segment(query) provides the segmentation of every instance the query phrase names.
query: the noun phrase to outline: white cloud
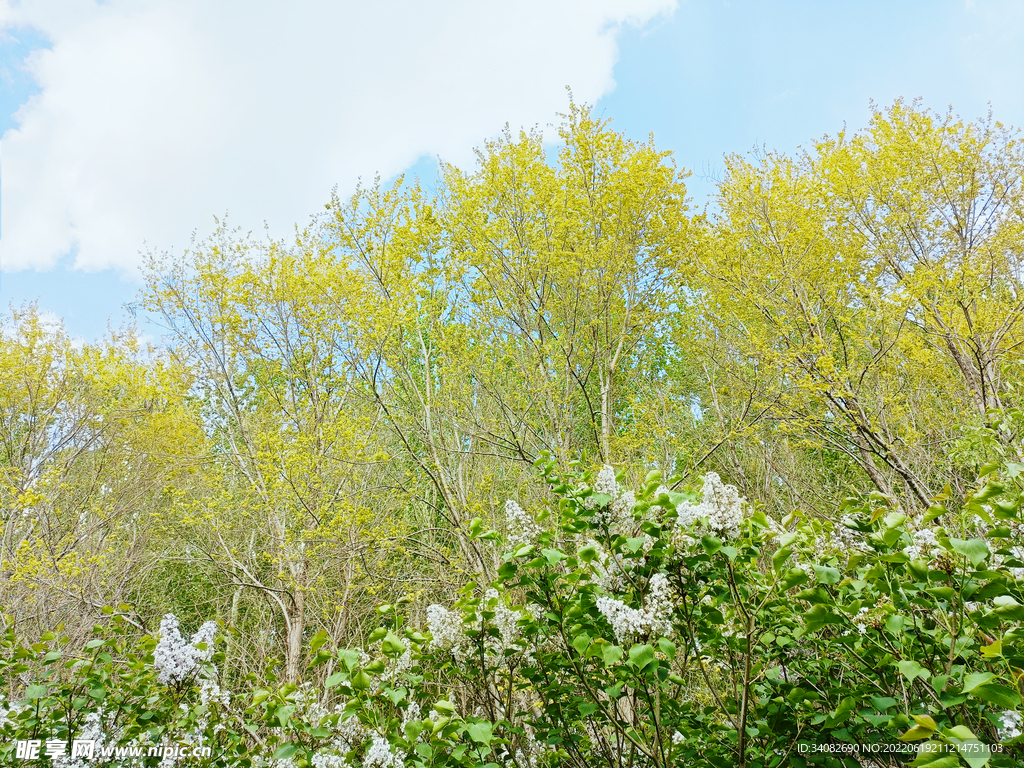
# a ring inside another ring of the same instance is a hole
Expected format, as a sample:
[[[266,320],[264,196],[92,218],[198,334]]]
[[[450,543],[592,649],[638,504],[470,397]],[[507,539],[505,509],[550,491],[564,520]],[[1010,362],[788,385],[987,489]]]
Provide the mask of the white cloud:
[[[571,85],[577,100],[592,102],[613,89],[617,33],[623,24],[639,25],[673,11],[677,0],[521,0],[512,4],[478,0],[341,2],[199,2],[195,0],[31,0],[19,5],[0,4],[0,30],[31,26],[50,40],[53,47],[33,53],[26,65],[42,90],[16,114],[17,126],[3,136],[1,260],[5,269],[46,268],[74,249],[77,268],[134,267],[144,239],[153,247],[183,247],[193,229],[208,230],[213,215],[229,211],[232,224],[258,230],[267,219],[280,234],[321,208],[334,184],[345,194],[359,177],[392,176],[427,154],[461,164],[471,163],[472,148],[509,121],[513,126],[549,123],[566,105],[565,85]]]

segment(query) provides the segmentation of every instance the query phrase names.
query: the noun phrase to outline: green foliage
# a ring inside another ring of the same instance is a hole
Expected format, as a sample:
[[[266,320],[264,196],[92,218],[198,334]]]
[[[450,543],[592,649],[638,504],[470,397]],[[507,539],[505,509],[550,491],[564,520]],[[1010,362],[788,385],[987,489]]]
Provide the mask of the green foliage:
[[[179,259],[153,258],[142,303],[163,320],[166,346],[144,350],[130,333],[80,346],[30,308],[13,312],[0,338],[0,603],[7,614],[2,663],[3,736],[60,738],[102,727],[113,744],[201,742],[218,750],[217,764],[386,768],[405,766],[666,766],[1013,765],[1019,758],[1024,578],[1021,244],[1024,233],[1024,158],[1018,136],[991,120],[968,123],[897,101],[859,133],[821,139],[807,154],[731,157],[714,213],[691,214],[681,171],[651,142],[634,142],[574,103],[562,120],[558,152],[549,153],[538,133],[504,134],[481,149],[475,169],[444,168],[434,193],[403,181],[334,198],[292,243],[260,241],[222,227]],[[204,662],[181,678],[161,673],[154,624],[170,610],[189,626],[215,616],[223,630],[214,652],[182,647]],[[702,488],[682,483],[705,472]]]
[[[27,649],[7,630],[4,676],[32,674],[4,728],[10,737],[74,735],[101,705],[104,725],[122,743],[182,738],[213,746],[225,764],[258,764],[271,754],[307,766],[318,753],[358,764],[372,750],[387,750],[411,766],[570,765],[855,765],[854,749],[884,764],[1015,765],[1019,760],[1021,690],[1024,626],[1024,551],[1016,543],[1023,509],[1021,475],[1004,466],[984,476],[955,516],[937,506],[928,514],[908,518],[884,498],[849,499],[841,524],[791,515],[780,526],[709,476],[701,493],[669,491],[655,474],[632,496],[614,482],[607,468],[598,476],[556,473],[553,462],[541,461],[541,472],[552,493],[549,527],[524,546],[508,547],[492,584],[466,583],[452,607],[430,606],[427,628],[411,628],[394,606],[383,606],[366,649],[332,649],[325,632],[310,641],[311,668],[327,668],[322,690],[267,679],[250,699],[212,696],[220,654],[185,681],[161,686],[152,665],[153,637],[130,644],[118,616],[78,655],[59,650],[52,634]]]

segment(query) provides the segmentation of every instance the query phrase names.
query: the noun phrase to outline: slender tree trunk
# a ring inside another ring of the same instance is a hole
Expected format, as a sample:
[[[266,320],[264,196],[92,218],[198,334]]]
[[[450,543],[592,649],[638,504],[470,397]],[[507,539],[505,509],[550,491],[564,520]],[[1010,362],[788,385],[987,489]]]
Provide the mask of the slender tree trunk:
[[[305,602],[303,589],[296,587],[291,594],[293,606],[288,627],[286,654],[286,678],[288,682],[298,683],[299,672],[303,649],[304,617]]]

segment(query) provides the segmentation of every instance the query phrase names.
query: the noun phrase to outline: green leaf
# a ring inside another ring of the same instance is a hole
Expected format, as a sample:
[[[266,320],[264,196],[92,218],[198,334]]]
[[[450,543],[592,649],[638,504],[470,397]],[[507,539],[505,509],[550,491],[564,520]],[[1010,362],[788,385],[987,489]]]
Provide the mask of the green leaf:
[[[813,632],[827,624],[834,623],[841,623],[839,617],[835,614],[824,604],[815,604],[804,614],[807,630]]]
[[[722,547],[722,543],[719,539],[712,536],[705,536],[700,540],[705,550],[709,555],[713,555],[719,551]]]
[[[1013,621],[1024,621],[1024,605],[1020,605],[1011,597],[1007,595],[1003,595],[993,599],[993,603],[997,606],[993,612],[996,616]]]
[[[992,755],[991,749],[989,745],[985,744],[976,738],[971,738],[960,741],[953,741],[962,759],[972,768],[981,768],[988,763]]]
[[[1001,639],[996,639],[991,645],[983,646],[980,649],[983,657],[991,659],[998,658],[1002,655],[1002,643]]]
[[[370,677],[364,671],[360,670],[353,675],[351,681],[352,687],[358,690],[365,690],[370,688],[372,684]]]
[[[629,659],[631,664],[642,670],[655,659],[655,654],[654,649],[651,645],[645,644],[642,645],[638,644],[632,647],[629,652]]]
[[[948,736],[954,737],[962,741],[968,740],[977,738],[975,735],[970,729],[963,725],[958,725],[944,730],[944,733]]]
[[[967,557],[975,568],[979,567],[991,554],[986,542],[980,539],[963,540],[950,537],[949,542],[955,551]]]
[[[898,737],[903,742],[915,741],[930,738],[935,729],[931,729],[918,725],[913,727]]]
[[[602,646],[601,652],[605,665],[609,666],[615,663],[622,658],[623,652],[621,647],[611,644]]]
[[[277,760],[285,760],[293,756],[297,750],[297,746],[293,743],[289,742],[279,747],[273,754],[272,759]]]
[[[674,660],[676,653],[676,647],[674,643],[665,638],[661,638],[657,642],[658,647],[666,656],[670,660]]]
[[[583,655],[592,641],[588,633],[582,633],[574,637],[570,645],[579,653]]]
[[[841,579],[841,573],[835,568],[816,565],[812,565],[814,571],[816,575],[818,582],[826,585],[837,584]]]
[[[968,674],[965,678],[962,693],[967,693],[972,691],[980,685],[987,683],[996,677],[994,674],[987,672]]]
[[[316,654],[320,647],[326,643],[328,639],[328,635],[325,630],[321,629],[310,639],[310,650],[312,654]]]
[[[396,705],[403,699],[404,699],[408,692],[406,688],[393,688],[385,690],[385,695]]]
[[[353,650],[345,649],[338,652],[338,658],[348,671],[352,671],[358,665],[359,659],[359,653]]]
[[[833,712],[831,712],[827,721],[827,728],[833,728],[846,721],[849,717],[857,708],[859,703],[858,699],[852,696],[849,696],[844,698]]]
[[[930,673],[914,660],[907,659],[898,662],[897,666],[902,675],[907,678],[910,683],[919,677],[923,679],[930,677]]]
[[[345,678],[347,673],[342,671],[338,671],[329,676],[324,683],[325,688],[331,688],[340,684]]]
[[[415,742],[420,733],[423,731],[424,727],[423,723],[418,720],[413,720],[406,723],[403,728],[406,738],[411,742]]]
[[[554,566],[559,562],[566,559],[566,555],[562,551],[551,549],[545,549],[541,551],[543,556],[549,565]]]
[[[415,751],[422,757],[428,760],[433,756],[433,749],[427,743],[420,742],[415,745]],[[409,741],[413,741],[412,737]]]
[[[492,725],[488,722],[478,722],[470,725],[467,730],[469,736],[474,742],[485,745],[489,745],[492,739]]]
[[[32,684],[34,685],[29,685],[26,691],[26,698],[34,701],[46,697],[48,693],[48,689],[47,686]]]
[[[382,651],[386,656],[395,657],[402,655],[405,650],[405,645],[394,633],[388,632],[382,643]]]
[[[993,683],[987,683],[976,687],[971,691],[971,695],[988,703],[1004,709],[1014,709],[1021,703],[1021,697],[1017,692],[1004,685]]]
[[[579,550],[578,555],[584,562],[589,563],[593,561],[597,558],[598,554],[596,547],[593,545],[588,545]]]

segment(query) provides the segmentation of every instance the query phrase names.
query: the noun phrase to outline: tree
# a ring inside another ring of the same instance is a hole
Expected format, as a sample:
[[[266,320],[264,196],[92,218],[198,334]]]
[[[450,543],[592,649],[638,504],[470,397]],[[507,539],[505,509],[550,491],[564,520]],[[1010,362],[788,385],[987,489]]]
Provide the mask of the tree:
[[[988,409],[1000,403],[1002,366],[1016,358],[1022,340],[1019,267],[1014,252],[1021,239],[1021,155],[1018,140],[996,122],[966,124],[897,102],[889,111],[876,111],[870,128],[859,136],[824,140],[799,158],[767,153],[752,160],[731,157],[720,195],[720,214],[709,221],[690,282],[699,303],[708,353],[756,415],[764,415],[776,435],[790,434],[805,445],[836,450],[861,469],[882,494],[902,493],[916,505],[927,506],[935,492],[949,482],[962,489],[963,478],[945,469],[940,448],[963,436],[962,425],[980,423]]]
[[[33,305],[5,317],[0,338],[0,487],[3,528],[0,544],[0,599],[15,615],[39,628],[66,622],[68,630],[91,626],[89,617],[104,606],[143,602],[146,587],[140,578],[153,564],[151,521],[170,505],[166,490],[188,466],[202,438],[196,414],[185,397],[190,383],[187,372],[159,353],[141,347],[131,328],[99,344],[75,344],[60,324],[40,316]],[[133,612],[131,620],[141,628],[149,617]]]

